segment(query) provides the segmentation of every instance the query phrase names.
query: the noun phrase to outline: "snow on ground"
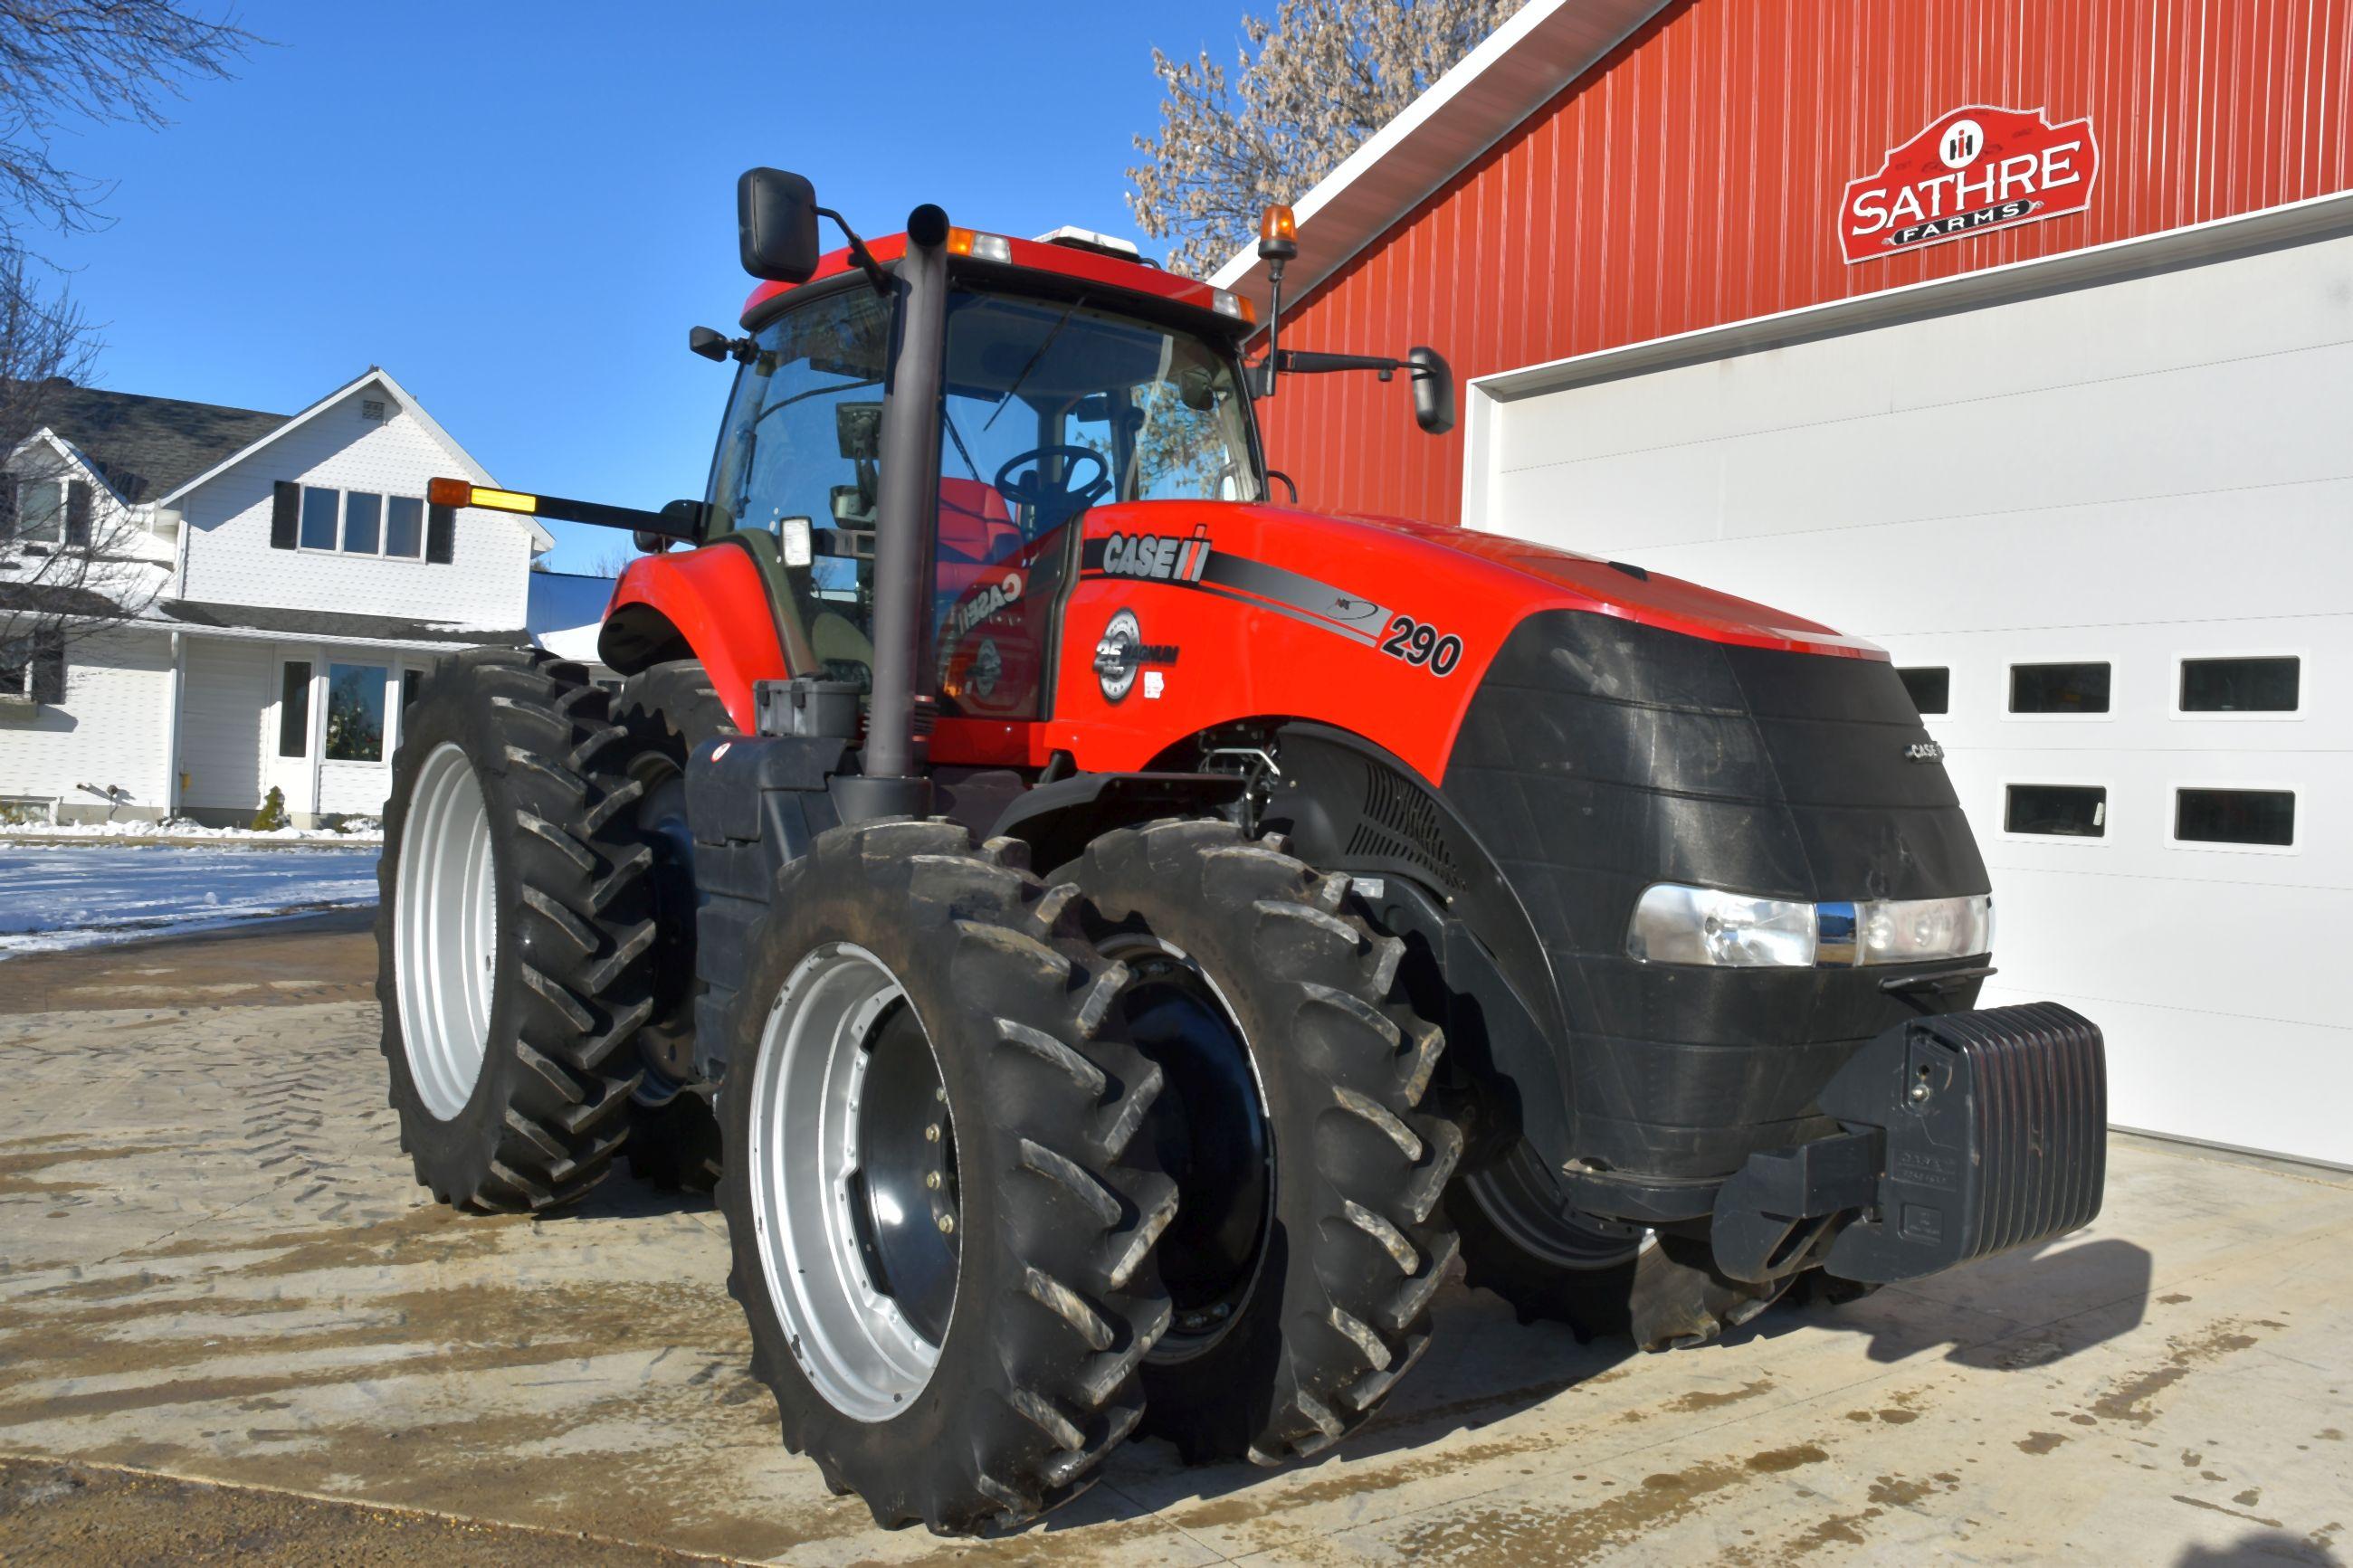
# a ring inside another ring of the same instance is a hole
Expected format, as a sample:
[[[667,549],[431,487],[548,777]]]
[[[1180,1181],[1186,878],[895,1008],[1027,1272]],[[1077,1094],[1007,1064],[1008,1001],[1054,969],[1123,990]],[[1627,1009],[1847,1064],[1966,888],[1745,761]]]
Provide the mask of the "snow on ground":
[[[339,828],[285,828],[259,831],[248,828],[206,826],[181,817],[167,821],[125,820],[61,824],[16,824],[0,826],[0,848],[13,843],[67,840],[104,842],[123,839],[172,843],[339,844],[360,846],[382,844],[382,824],[375,817],[351,817]]]
[[[364,907],[377,900],[375,848],[329,849],[74,846],[45,847],[0,844],[0,960],[18,952],[63,949],[223,925],[241,921],[323,908]]]

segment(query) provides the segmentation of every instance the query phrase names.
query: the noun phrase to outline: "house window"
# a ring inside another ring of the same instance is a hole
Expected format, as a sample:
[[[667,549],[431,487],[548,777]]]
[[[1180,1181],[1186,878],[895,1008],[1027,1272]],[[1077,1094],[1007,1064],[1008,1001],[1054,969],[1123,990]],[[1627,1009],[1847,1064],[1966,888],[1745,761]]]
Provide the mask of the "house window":
[[[335,489],[304,487],[301,499],[300,543],[302,549],[330,551],[336,549],[340,492]]]
[[[2182,712],[2293,712],[2298,710],[2300,695],[2300,658],[2292,657],[2186,658],[2181,661],[2179,708]]]
[[[385,555],[415,559],[421,553],[424,531],[424,502],[417,498],[390,497],[386,503],[384,551]]]
[[[1936,667],[1898,669],[1898,674],[1911,698],[1917,711],[1924,716],[1947,714],[1949,710],[1949,668]]]
[[[2101,714],[2110,711],[2110,666],[2106,661],[2012,665],[2010,668],[2010,712],[2026,714]]]
[[[420,498],[387,497],[378,492],[349,491],[309,486],[301,488],[299,541],[301,549],[362,555],[417,559],[424,553],[426,506]]]
[[[2295,844],[2295,795],[2292,791],[2230,788],[2183,788],[2176,791],[2175,837],[2177,841],[2287,847]]]
[[[324,758],[329,761],[379,762],[383,756],[385,706],[387,669],[383,666],[331,664]]]
[[[383,497],[366,492],[349,492],[345,495],[343,547],[345,552],[374,555],[378,552]]]
[[[2010,834],[2082,837],[2105,837],[2105,787],[2101,786],[2036,784],[2007,785],[2004,823],[2005,830]]]
[[[19,487],[16,537],[23,540],[57,542],[61,538],[63,500],[61,483],[52,480],[42,480],[25,484]]]
[[[278,753],[281,758],[300,758],[308,755],[309,715],[311,667],[308,660],[289,660],[282,665]]]

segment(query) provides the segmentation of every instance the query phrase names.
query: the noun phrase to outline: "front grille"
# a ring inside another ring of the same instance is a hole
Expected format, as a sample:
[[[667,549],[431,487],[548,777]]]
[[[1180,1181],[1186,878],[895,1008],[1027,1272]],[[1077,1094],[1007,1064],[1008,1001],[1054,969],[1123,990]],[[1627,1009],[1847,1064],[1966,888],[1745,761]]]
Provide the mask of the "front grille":
[[[1425,868],[1448,892],[1460,891],[1466,884],[1446,844],[1438,812],[1428,796],[1387,767],[1375,763],[1366,765],[1363,810],[1345,851],[1351,858],[1399,860]]]

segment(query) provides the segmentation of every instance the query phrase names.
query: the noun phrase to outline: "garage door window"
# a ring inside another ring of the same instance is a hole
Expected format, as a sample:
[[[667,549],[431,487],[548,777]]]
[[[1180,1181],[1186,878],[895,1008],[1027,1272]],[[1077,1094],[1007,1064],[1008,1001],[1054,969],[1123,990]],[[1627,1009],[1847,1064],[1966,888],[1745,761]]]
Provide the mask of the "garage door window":
[[[2105,837],[2106,793],[2105,786],[2041,784],[2009,784],[2006,793],[2004,827],[2009,834],[2097,838]]]
[[[1949,669],[1941,666],[1898,669],[1898,673],[1917,711],[1924,716],[1947,714],[1949,710]]]
[[[2291,657],[2186,658],[2181,661],[2179,705],[2182,712],[2293,712],[2298,710],[2300,699],[2300,658]]]
[[[2019,714],[2106,714],[2110,710],[2110,665],[2105,661],[2011,665],[2009,711]]]
[[[2182,788],[2176,792],[2175,839],[2186,843],[2289,847],[2295,843],[2295,795],[2292,791],[2224,788]]]
[[[378,762],[383,758],[383,732],[387,671],[385,666],[331,664],[325,757],[328,761]]]

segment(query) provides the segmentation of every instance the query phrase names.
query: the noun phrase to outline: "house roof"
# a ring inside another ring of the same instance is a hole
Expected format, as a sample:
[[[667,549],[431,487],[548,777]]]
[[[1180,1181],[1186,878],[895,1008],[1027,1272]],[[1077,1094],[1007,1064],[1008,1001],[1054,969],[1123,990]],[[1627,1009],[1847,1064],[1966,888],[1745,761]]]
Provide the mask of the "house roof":
[[[496,481],[483,467],[445,430],[390,374],[373,364],[364,373],[338,387],[241,449],[226,454],[218,461],[191,476],[159,499],[165,503],[177,501],[181,496],[219,474],[258,447],[304,425],[372,381],[383,385],[464,472],[464,477],[478,485],[495,489]],[[526,529],[537,552],[552,548],[554,539],[536,519],[503,511],[493,513]]]
[[[136,505],[154,500],[287,426],[289,416],[169,398],[55,384],[40,390],[38,422],[73,447],[125,502]]]
[[[454,645],[527,645],[528,634],[522,628],[484,630],[461,627],[447,623],[366,614],[164,599],[151,606],[145,619],[209,630],[263,632],[290,638],[412,642],[445,642]]]
[[[1300,255],[1285,268],[1286,296],[1299,300],[1600,59],[1663,5],[1665,0],[1529,0],[1527,4],[1388,123],[1370,137],[1293,205]],[[1213,285],[1250,296],[1265,320],[1269,295],[1264,266],[1251,246],[1236,254],[1210,279]]]

